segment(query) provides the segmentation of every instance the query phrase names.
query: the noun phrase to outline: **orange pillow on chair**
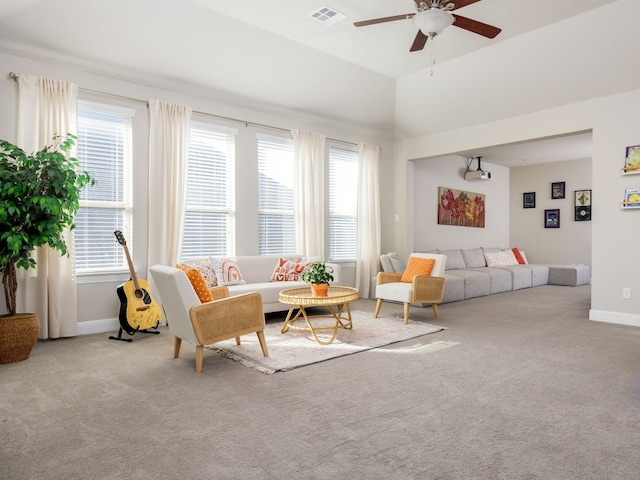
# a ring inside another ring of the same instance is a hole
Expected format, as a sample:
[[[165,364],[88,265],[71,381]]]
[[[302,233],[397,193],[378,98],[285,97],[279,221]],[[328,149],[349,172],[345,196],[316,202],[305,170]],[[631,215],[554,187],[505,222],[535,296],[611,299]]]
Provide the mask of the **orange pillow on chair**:
[[[412,255],[409,259],[407,266],[403,274],[402,273],[401,281],[407,283],[412,283],[414,276],[430,276],[432,270],[435,263],[435,259],[431,258],[427,259],[427,258],[414,257]]]
[[[202,304],[203,303],[213,301],[213,297],[202,274],[195,268],[188,267],[178,264],[175,267],[185,272],[195,291]]]

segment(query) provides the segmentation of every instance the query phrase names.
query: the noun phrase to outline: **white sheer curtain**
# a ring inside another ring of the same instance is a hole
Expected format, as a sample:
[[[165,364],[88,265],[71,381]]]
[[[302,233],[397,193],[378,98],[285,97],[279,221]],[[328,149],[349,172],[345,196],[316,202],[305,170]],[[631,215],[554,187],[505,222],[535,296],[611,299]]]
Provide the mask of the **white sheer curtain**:
[[[379,158],[380,146],[360,144],[358,154],[358,242],[356,272],[356,287],[359,291],[360,297],[367,298],[375,292],[370,292],[371,278],[377,274],[381,245],[380,207],[379,192]]]
[[[291,131],[294,142],[294,217],[295,227],[296,253],[307,256],[317,256],[324,257],[325,253],[325,149],[325,136],[320,134],[298,130]]]
[[[192,109],[186,106],[169,104],[155,100],[149,100],[150,123],[149,144],[149,224],[148,267],[158,264],[167,265],[174,265],[179,262],[181,254],[181,239],[183,234],[186,196],[187,168],[190,125]]]
[[[37,248],[34,256],[37,263],[36,269],[18,269],[18,280],[17,305],[18,311],[36,313],[40,322],[39,339],[68,337],[77,335],[77,293],[75,279],[74,252],[74,244],[72,232],[67,229],[65,241],[69,255],[65,256],[58,251],[47,246]],[[18,114],[17,145],[28,153],[34,152],[52,143],[52,137],[57,134],[63,136],[68,133],[77,134],[77,85],[22,73],[18,79]]]

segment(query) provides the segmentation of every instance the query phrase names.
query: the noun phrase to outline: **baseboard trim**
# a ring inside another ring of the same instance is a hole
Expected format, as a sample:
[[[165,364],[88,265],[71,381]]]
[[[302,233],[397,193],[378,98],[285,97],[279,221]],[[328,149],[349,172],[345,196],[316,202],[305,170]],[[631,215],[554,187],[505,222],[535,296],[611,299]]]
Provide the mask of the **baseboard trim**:
[[[110,319],[105,319],[90,321],[78,322],[78,326],[77,331],[78,335],[85,335],[101,333],[112,332],[117,332],[120,326],[118,318],[112,318]]]
[[[598,310],[591,309],[589,313],[589,319],[595,321],[640,327],[640,315],[622,313]]]
[[[113,318],[109,319],[103,319],[90,321],[78,322],[77,333],[79,335],[85,335],[110,332],[117,333],[120,327],[120,323],[118,318]],[[166,326],[166,323],[163,318],[160,322],[160,326]]]

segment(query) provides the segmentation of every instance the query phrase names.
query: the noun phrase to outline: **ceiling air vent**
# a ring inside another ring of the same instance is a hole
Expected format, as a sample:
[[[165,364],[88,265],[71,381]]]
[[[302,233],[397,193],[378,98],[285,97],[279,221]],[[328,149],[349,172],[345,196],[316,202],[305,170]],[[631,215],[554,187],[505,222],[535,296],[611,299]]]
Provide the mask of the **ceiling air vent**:
[[[309,14],[308,17],[312,18],[328,26],[332,25],[345,18],[346,16],[332,8],[327,6],[324,6]]]

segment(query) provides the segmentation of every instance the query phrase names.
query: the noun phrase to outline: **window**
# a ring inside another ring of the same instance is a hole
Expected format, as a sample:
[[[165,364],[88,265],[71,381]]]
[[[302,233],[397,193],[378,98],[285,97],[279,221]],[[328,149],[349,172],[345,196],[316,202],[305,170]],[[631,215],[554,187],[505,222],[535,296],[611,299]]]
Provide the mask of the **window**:
[[[355,260],[357,256],[357,194],[358,160],[357,152],[334,147],[329,147],[329,257],[331,261]]]
[[[234,197],[235,139],[236,131],[208,124],[192,122],[190,137],[187,178],[187,191],[185,221],[182,254],[182,259],[204,256],[221,256],[233,253],[235,225]]]
[[[258,152],[258,169],[259,179],[258,183],[259,213],[259,254],[295,254],[294,206],[293,193],[293,140],[282,137],[259,135],[257,140]]]
[[[135,112],[131,109],[82,101],[78,102],[78,139],[77,146],[80,169],[90,172],[95,178],[97,183],[84,189],[81,194],[80,208],[75,218],[75,251],[76,271],[80,274],[115,271],[128,268],[123,248],[115,241],[114,230],[121,230],[126,238],[131,231],[131,193],[132,121]]]

